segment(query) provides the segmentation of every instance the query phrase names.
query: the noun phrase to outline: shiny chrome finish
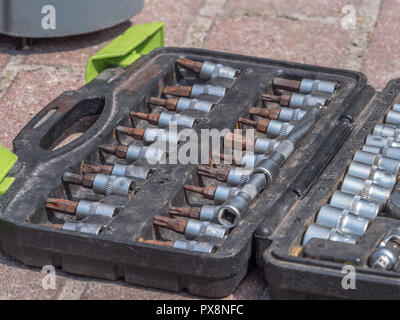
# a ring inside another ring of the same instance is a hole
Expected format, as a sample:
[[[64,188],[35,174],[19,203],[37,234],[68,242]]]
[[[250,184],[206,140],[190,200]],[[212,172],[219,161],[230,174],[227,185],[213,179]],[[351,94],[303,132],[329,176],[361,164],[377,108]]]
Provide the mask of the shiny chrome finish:
[[[315,238],[319,239],[323,239],[351,244],[355,244],[360,240],[356,237],[351,235],[346,235],[341,233],[334,228],[330,228],[316,224],[311,224],[308,228],[304,236],[302,245],[305,246],[311,239]]]

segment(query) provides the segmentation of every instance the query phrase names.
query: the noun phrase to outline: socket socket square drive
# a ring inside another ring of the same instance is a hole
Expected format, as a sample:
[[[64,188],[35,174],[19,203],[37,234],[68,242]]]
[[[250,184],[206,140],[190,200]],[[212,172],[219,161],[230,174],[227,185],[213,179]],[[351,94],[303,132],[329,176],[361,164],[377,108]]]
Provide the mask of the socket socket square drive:
[[[373,131],[373,135],[385,137],[394,137],[392,138],[396,141],[400,141],[400,129],[395,128],[390,126],[384,126],[379,124],[377,125],[376,125]]]
[[[329,81],[306,79],[302,79],[301,82],[299,92],[304,94],[308,94],[314,92],[330,93],[331,94],[335,92],[337,85],[337,83]]]
[[[235,79],[239,73],[239,70],[220,64],[216,64],[208,61],[204,61],[200,73],[200,78],[206,80],[208,80],[216,78],[220,78]]]
[[[387,113],[387,114],[385,118],[385,124],[393,125],[398,126],[400,125],[400,112],[395,111],[391,110]]]
[[[213,244],[207,242],[203,242],[183,240],[176,240],[173,245],[173,248],[192,251],[197,252],[208,253],[214,253],[216,250],[216,246]]]
[[[293,121],[297,121],[302,119],[306,113],[307,112],[301,109],[293,109],[282,107],[279,114],[278,119],[279,121],[288,122]]]
[[[287,135],[293,130],[294,126],[288,122],[283,122],[275,120],[270,120],[270,122],[267,129],[266,136],[269,138],[275,138],[281,136],[285,136]]]
[[[344,180],[342,186],[341,191],[353,194],[358,195],[367,200],[373,202],[377,202],[386,205],[387,202],[391,194],[391,190],[387,188],[375,184],[370,180],[364,180],[353,176],[347,175]]]
[[[340,242],[352,244],[356,244],[359,240],[357,237],[350,235],[343,234],[334,228],[330,228],[316,224],[311,224],[308,228],[304,236],[303,241],[303,246],[305,246],[310,240],[314,238],[318,239],[322,239]]]
[[[386,147],[384,146],[400,148],[400,142],[396,141],[393,137],[385,137],[369,134],[366,140],[366,145],[380,147]]]
[[[198,97],[204,94],[220,97],[220,98],[224,97],[227,91],[227,88],[219,86],[211,85],[206,85],[194,84],[192,87],[191,93],[191,97],[194,98]]]
[[[62,230],[65,230],[78,232],[90,234],[99,235],[102,230],[104,229],[103,225],[99,224],[90,223],[76,222],[72,222],[68,221],[70,222],[65,222],[62,227]]]
[[[340,232],[346,234],[362,237],[365,233],[369,225],[370,221],[363,217],[352,214],[347,210],[337,208],[330,205],[324,205],[320,210],[317,217],[316,222],[318,224],[330,228],[334,228]]]
[[[267,138],[257,138],[255,142],[254,148],[254,152],[260,154],[268,153],[274,151],[279,146],[280,142],[279,140],[275,140]]]
[[[136,161],[140,159],[144,159],[150,163],[156,163],[160,162],[165,161],[166,157],[166,151],[155,147],[156,146],[145,146],[129,145],[125,158],[127,162],[131,163]]]
[[[226,183],[230,186],[242,186],[248,182],[249,180],[250,175],[253,171],[249,169],[239,168],[232,168],[229,173],[227,179]]]
[[[110,204],[98,202],[94,202],[85,200],[81,200],[78,204],[76,210],[76,217],[79,221],[85,218],[90,215],[99,215],[111,218],[117,213],[117,208],[119,207],[111,204]]]
[[[214,106],[214,103],[208,101],[196,99],[191,99],[182,97],[181,99],[180,97],[176,106],[176,111],[179,112],[186,110],[190,110],[189,109],[202,111],[208,113],[211,111]]]
[[[93,182],[93,191],[98,194],[107,195],[113,195],[128,196],[131,186],[134,182],[133,178],[113,176],[111,175],[97,174]]]
[[[379,170],[376,166],[372,166],[361,163],[353,160],[349,167],[348,172],[349,175],[360,178],[373,181],[373,183],[390,189],[393,189],[396,183],[397,175],[385,171]]]
[[[129,165],[115,164],[111,173],[111,175],[118,176],[122,176],[134,178],[142,180],[146,180],[148,177],[152,169],[141,166],[131,165]]]
[[[230,229],[226,227],[206,221],[200,221],[192,219],[189,219],[187,225],[185,229],[185,236],[187,240],[192,240],[198,237],[211,237],[220,239],[224,239],[228,234]]]
[[[290,99],[289,106],[289,107],[294,108],[308,108],[313,107],[319,104],[323,105],[323,106],[327,104],[327,99],[322,97],[301,94],[297,93],[293,93]]]
[[[237,194],[242,189],[235,187],[229,187],[221,185],[220,185],[216,187],[216,189],[213,200],[214,200],[215,204],[219,205],[226,201],[229,198]]]
[[[217,214],[220,207],[221,206],[209,205],[203,205],[201,209],[199,219],[202,221],[207,221],[211,222],[216,223],[218,222],[218,218]]]
[[[371,153],[359,150],[355,154],[353,158],[354,161],[360,162],[366,164],[375,166],[379,169],[390,173],[398,174],[400,167],[400,160],[393,159],[385,157],[383,155]]]
[[[363,151],[376,154],[381,154],[386,157],[398,160],[400,160],[400,148],[388,147],[389,146],[381,147],[377,147],[368,145],[364,145],[362,149],[362,151]]]
[[[330,202],[330,205],[339,208],[347,210],[356,215],[362,216],[367,218],[372,221],[380,214],[381,210],[381,205],[377,203],[371,202],[364,199],[359,195],[355,195],[347,193],[337,190],[333,195]]]
[[[174,113],[161,112],[158,122],[158,127],[161,128],[167,128],[173,121],[178,126],[193,128],[193,127],[197,121],[197,119],[193,117],[185,115]]]

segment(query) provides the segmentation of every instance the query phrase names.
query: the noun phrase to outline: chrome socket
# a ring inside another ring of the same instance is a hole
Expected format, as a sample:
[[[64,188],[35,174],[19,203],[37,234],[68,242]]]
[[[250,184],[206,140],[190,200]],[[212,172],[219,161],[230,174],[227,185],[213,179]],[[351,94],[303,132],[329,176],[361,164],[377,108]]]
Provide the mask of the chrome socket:
[[[395,265],[399,259],[400,249],[398,243],[400,243],[400,228],[394,228],[385,236],[384,240],[380,243],[378,248],[374,251],[368,259],[368,264],[371,268],[381,270],[392,270]]]
[[[264,154],[260,154],[251,152],[245,152],[243,155],[241,162],[241,167],[250,168],[254,168],[257,164],[260,161],[266,157]]]
[[[104,226],[100,224],[89,223],[77,222],[72,222],[68,221],[63,224],[62,230],[65,230],[79,232],[83,233],[99,235],[100,233],[104,228]]]
[[[337,85],[337,83],[329,81],[316,80],[308,79],[302,79],[301,82],[299,92],[304,94],[308,94],[314,92],[330,93],[331,94],[335,92],[335,89]]]
[[[302,119],[306,113],[307,112],[301,109],[294,109],[282,107],[278,118],[279,121],[288,122],[293,121],[297,121]]]
[[[166,151],[159,148],[154,147],[150,146],[142,146],[130,145],[128,148],[125,158],[129,163],[135,162],[140,159],[146,160],[147,162],[152,163],[158,163],[162,162],[166,160]]]
[[[381,148],[379,147],[364,145],[362,149],[362,151],[363,151],[376,154],[381,154],[386,157],[398,160],[400,160],[400,148],[389,147],[387,146]]]
[[[293,130],[294,126],[288,122],[283,122],[275,120],[270,120],[270,122],[267,129],[266,136],[270,138],[274,138],[287,135]]]
[[[249,180],[250,175],[253,171],[253,170],[241,168],[232,168],[229,173],[227,179],[226,183],[230,186],[242,186],[248,182]]]
[[[201,209],[200,213],[199,220],[203,221],[207,221],[215,223],[219,222],[218,221],[217,217],[217,213],[220,207],[219,206],[211,205],[204,205]]]
[[[179,126],[191,128],[196,124],[197,120],[196,118],[190,116],[174,113],[162,112],[160,115],[158,122],[158,127],[161,128],[166,128],[172,123],[170,122],[175,122],[177,126]]]
[[[146,180],[148,177],[151,171],[151,169],[145,167],[133,165],[129,165],[115,164],[111,173],[111,175],[118,176],[122,176],[134,178],[142,180]]]
[[[99,174],[97,174],[93,182],[93,191],[98,194],[105,195],[113,195],[128,196],[130,189],[130,187],[134,181],[132,178],[118,176]]]
[[[265,138],[257,138],[255,142],[254,149],[254,151],[255,153],[264,154],[274,151],[279,146],[280,142],[281,141],[273,139]]]
[[[394,104],[392,108],[392,110],[396,112],[400,112],[400,104]]]
[[[394,137],[392,138],[396,141],[400,141],[400,129],[395,128],[390,126],[384,126],[379,124],[377,125],[376,125],[373,131],[373,135],[385,137]]]
[[[400,124],[400,112],[395,111],[391,110],[387,113],[387,114],[385,118],[385,124],[399,126]]]
[[[326,104],[327,99],[326,98],[309,95],[305,95],[297,93],[292,93],[292,96],[289,103],[289,107],[294,108],[310,108],[319,104],[323,105],[327,105]]]
[[[348,171],[348,175],[360,178],[367,180],[371,180],[375,184],[388,188],[392,190],[396,183],[397,175],[384,171],[380,170],[375,166],[368,165],[354,161],[350,165]]]
[[[206,221],[200,221],[192,219],[189,219],[187,225],[185,229],[185,235],[186,239],[191,240],[195,239],[195,238],[204,236],[209,237],[220,239],[224,239],[229,233],[229,228],[216,224]]]
[[[365,233],[369,225],[370,221],[366,218],[352,214],[347,210],[337,208],[330,205],[324,205],[320,210],[317,216],[316,223],[320,225],[325,226],[329,228],[334,228],[341,233],[353,235],[358,237],[362,237]]]
[[[355,244],[360,240],[356,237],[351,235],[346,235],[341,233],[334,228],[330,228],[316,224],[311,224],[308,228],[304,236],[303,241],[303,246],[305,246],[311,239],[315,238],[319,239],[323,239],[351,244]]]
[[[366,142],[366,145],[379,147],[383,147],[387,146],[390,147],[394,147],[399,148],[400,146],[400,142],[396,141],[393,137],[385,137],[374,135],[368,135]]]
[[[399,171],[400,167],[400,161],[398,160],[385,157],[383,155],[371,153],[363,151],[357,151],[353,157],[354,161],[360,162],[366,164],[375,166],[379,169],[388,172],[396,174],[396,176]]]
[[[240,188],[223,186],[224,185],[220,185],[216,187],[216,190],[214,196],[214,201],[217,205],[221,204],[225,201],[230,197],[234,196],[236,194],[240,191]]]
[[[239,73],[239,70],[220,64],[216,64],[208,61],[205,61],[202,66],[200,73],[200,78],[203,79],[208,80],[216,78],[220,78],[235,79]]]
[[[78,204],[76,211],[76,217],[79,221],[91,215],[99,215],[111,218],[118,212],[118,206],[117,206],[110,204],[98,202],[94,202],[85,200],[81,200]]]
[[[381,205],[377,203],[371,202],[364,199],[359,195],[355,195],[347,193],[337,190],[333,195],[330,201],[330,205],[338,208],[347,210],[356,215],[362,216],[367,218],[372,221],[380,214],[381,210]]]
[[[194,84],[192,87],[191,93],[191,97],[194,98],[204,94],[220,97],[220,98],[224,97],[227,91],[227,88],[219,86],[211,85],[206,85]]]
[[[387,188],[375,184],[370,180],[364,180],[353,176],[347,175],[344,180],[342,186],[341,191],[352,194],[360,195],[363,198],[369,201],[373,202],[377,202],[386,205],[391,193],[391,190]]]
[[[179,98],[178,102],[176,106],[176,110],[177,112],[181,112],[185,110],[197,110],[209,113],[214,106],[215,105],[211,102],[203,100],[195,99],[183,98]]]
[[[191,251],[205,253],[211,254],[209,253],[214,253],[217,249],[216,245],[210,243],[204,242],[193,241],[181,240],[175,240],[173,247],[174,248]]]

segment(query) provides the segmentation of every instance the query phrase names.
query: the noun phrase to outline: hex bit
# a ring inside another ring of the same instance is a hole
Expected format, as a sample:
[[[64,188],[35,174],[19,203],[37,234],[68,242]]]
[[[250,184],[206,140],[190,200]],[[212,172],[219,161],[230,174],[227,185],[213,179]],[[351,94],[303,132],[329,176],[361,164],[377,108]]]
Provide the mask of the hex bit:
[[[173,99],[173,98],[169,99],[165,99],[153,97],[149,99],[149,103],[155,105],[163,107],[171,111],[181,112],[182,111],[191,109],[192,110],[197,110],[209,113],[214,106],[214,103],[208,101],[196,99],[182,98]]]
[[[133,165],[128,165],[130,166],[119,164],[108,165],[104,165],[96,166],[97,165],[84,164],[81,169],[83,174],[95,174],[99,173],[107,175],[124,176],[143,180],[147,179],[151,171],[151,169],[145,167]]]
[[[171,95],[180,97],[193,98],[206,94],[219,97],[220,98],[224,97],[228,89],[224,87],[212,85],[206,85],[196,84],[192,86],[165,86],[163,93],[166,95]]]
[[[233,79],[237,77],[239,73],[239,70],[220,64],[213,63],[208,61],[201,62],[188,59],[178,59],[177,62],[180,65],[196,73],[198,73],[201,79],[209,80],[215,78],[222,78]]]
[[[214,179],[215,179],[221,182],[224,182],[231,186],[241,186],[245,184],[248,180],[249,176],[252,172],[249,170],[238,168],[215,168],[208,166],[204,166],[202,165],[198,167],[197,174]]]
[[[314,80],[311,79],[293,80],[278,77],[273,80],[273,84],[274,88],[278,88],[290,91],[293,91],[301,93],[306,94],[313,92],[333,93],[341,88],[341,84],[330,81]]]
[[[161,114],[156,113],[152,113],[148,114],[139,112],[130,112],[130,116],[144,120],[153,125],[157,126],[161,128],[165,128],[169,126],[173,120],[177,125],[192,128],[197,121],[196,118],[190,116],[173,113],[162,112]]]
[[[169,241],[146,240],[140,241],[143,243],[167,247],[171,247],[173,248],[192,251],[196,252],[207,253],[211,254],[216,252],[217,248],[215,244],[213,244],[205,242],[199,242],[194,240],[190,241],[186,240],[179,239],[181,240]]]
[[[257,121],[251,120],[244,118],[239,118],[237,122],[253,127],[258,131],[264,133],[269,137],[274,138],[280,136],[285,136],[291,132],[293,130],[294,126],[288,122],[282,122],[275,120],[259,120]]]
[[[79,232],[84,233],[90,234],[99,235],[104,228],[104,226],[100,224],[95,223],[91,223],[77,222],[69,221],[62,224],[54,224],[48,223],[42,224],[42,226],[51,228],[56,229]]]
[[[272,109],[266,108],[250,108],[250,114],[252,115],[256,115],[264,118],[286,122],[301,120],[303,118],[306,113],[306,111],[299,109],[292,109],[283,107],[281,108],[276,108]]]
[[[331,100],[323,97],[309,95],[305,95],[296,93],[290,93],[292,94],[272,95],[266,94],[262,95],[262,100],[264,101],[278,103],[280,106],[294,108],[309,108],[315,106],[319,104],[326,106],[330,104]]]

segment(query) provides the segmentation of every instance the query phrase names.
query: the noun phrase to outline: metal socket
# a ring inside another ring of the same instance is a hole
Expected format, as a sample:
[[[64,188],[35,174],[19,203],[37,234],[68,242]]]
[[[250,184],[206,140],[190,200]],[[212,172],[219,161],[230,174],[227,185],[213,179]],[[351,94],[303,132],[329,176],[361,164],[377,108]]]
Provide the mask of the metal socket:
[[[107,195],[113,195],[128,196],[129,192],[134,181],[132,178],[118,176],[99,174],[97,174],[93,182],[93,191],[98,194]]]
[[[379,124],[377,125],[376,125],[373,131],[373,135],[385,137],[393,137],[394,140],[399,141],[400,139],[400,129],[395,128],[390,126],[384,126]]]
[[[385,118],[385,124],[393,125],[398,126],[400,125],[400,112],[395,111],[391,110],[387,113],[387,114]]]
[[[214,106],[215,105],[211,102],[203,100],[195,99],[183,98],[179,98],[178,102],[176,106],[176,111],[178,112],[182,112],[182,111],[191,109],[192,110],[197,110],[202,111],[207,113],[211,111]]]
[[[197,120],[196,118],[190,116],[174,113],[162,112],[160,115],[158,122],[158,127],[161,128],[167,128],[171,123],[172,122],[176,123],[177,126],[179,126],[191,128],[196,124]]]
[[[176,240],[173,245],[173,248],[197,252],[206,253],[211,254],[209,253],[214,253],[217,249],[216,245],[210,243],[204,242],[200,242],[192,240],[193,241],[183,240]]]
[[[304,79],[302,80],[301,80],[299,92],[304,94],[308,94],[314,92],[330,93],[331,94],[335,92],[337,86],[337,82],[318,80],[319,79],[314,80],[310,79]]]
[[[148,177],[152,169],[141,166],[131,165],[114,164],[111,174],[111,175],[118,176],[122,176],[134,178],[142,180],[146,180]]]
[[[285,136],[287,135],[293,130],[294,126],[288,122],[283,122],[275,120],[270,120],[269,124],[267,129],[266,136],[270,138],[275,138],[281,136]]]
[[[220,64],[216,64],[208,61],[205,61],[202,66],[200,73],[200,78],[206,80],[208,80],[216,78],[220,78],[235,79],[239,73],[239,70]]]
[[[76,213],[76,217],[79,221],[91,215],[99,215],[111,218],[118,212],[118,206],[117,206],[110,204],[98,202],[94,202],[85,200],[80,200],[77,206]]]
[[[369,134],[366,140],[366,145],[379,147],[383,147],[387,146],[391,147],[395,147],[399,148],[400,146],[400,142],[396,141],[393,137],[385,137]]]
[[[198,237],[211,237],[219,239],[224,239],[229,233],[229,228],[216,224],[212,223],[208,221],[202,221],[191,219],[189,219],[187,225],[185,229],[185,237],[190,240],[192,240]]]
[[[220,97],[220,98],[224,97],[227,91],[227,88],[219,86],[211,85],[206,85],[194,84],[192,87],[191,93],[191,97],[194,98],[205,94]]]
[[[349,175],[367,180],[367,179],[373,181],[373,183],[390,189],[392,190],[396,183],[397,175],[384,171],[378,169],[378,167],[374,166],[367,165],[353,160],[349,167],[348,172]]]
[[[397,175],[399,171],[400,167],[400,161],[395,159],[384,157],[383,155],[371,153],[359,150],[355,154],[353,158],[354,160],[355,161],[370,165],[372,165],[378,167],[378,169],[388,172],[393,173]]]
[[[290,100],[289,105],[289,107],[294,108],[309,108],[318,105],[323,105],[323,106],[327,104],[327,100],[326,98],[309,95],[305,95],[297,93],[293,93]]]
[[[62,230],[65,230],[78,232],[90,234],[99,235],[104,228],[104,226],[100,224],[89,223],[77,222],[65,222],[62,227]]]
[[[356,237],[351,235],[346,235],[341,233],[334,228],[330,228],[316,224],[311,224],[305,233],[303,240],[303,246],[305,246],[311,239],[315,238],[319,239],[323,239],[351,244],[355,244],[360,240]]]

